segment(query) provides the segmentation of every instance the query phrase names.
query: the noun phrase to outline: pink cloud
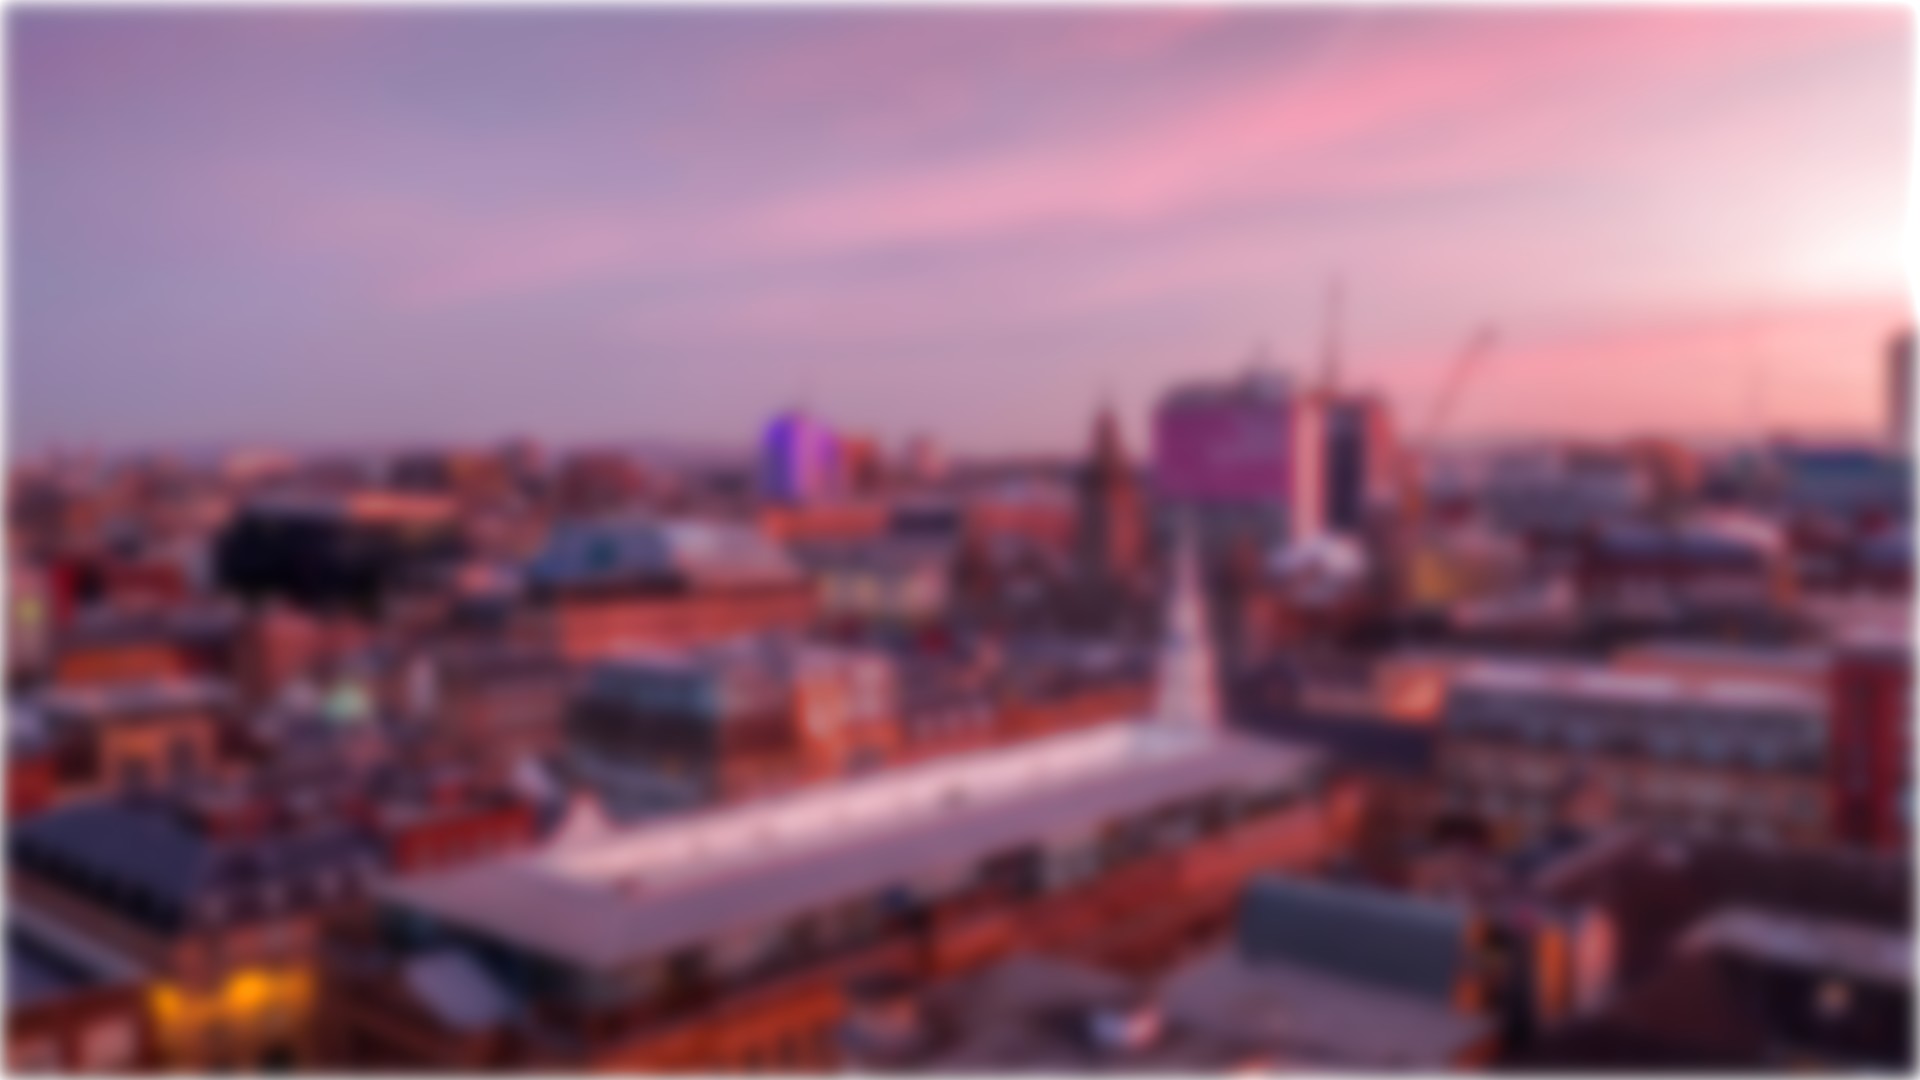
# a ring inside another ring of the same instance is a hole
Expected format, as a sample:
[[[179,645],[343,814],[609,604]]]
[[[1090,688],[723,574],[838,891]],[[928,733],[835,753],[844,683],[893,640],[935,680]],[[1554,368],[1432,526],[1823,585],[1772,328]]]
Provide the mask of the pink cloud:
[[[506,290],[556,288],[615,272],[668,272],[693,262],[718,266],[832,255],[891,245],[972,243],[1049,228],[1134,226],[1241,204],[1304,198],[1354,199],[1585,167],[1623,152],[1606,123],[1613,115],[1649,107],[1676,84],[1696,84],[1810,50],[1855,41],[1882,28],[1882,17],[1768,16],[1652,10],[1602,13],[1529,13],[1445,23],[1380,37],[1348,36],[1301,65],[1194,83],[1201,89],[1163,100],[1149,114],[1117,116],[1080,137],[1036,139],[910,169],[884,169],[830,188],[782,193],[699,220],[656,220],[645,207],[603,209],[593,225],[572,209],[472,223],[470,239],[407,274],[396,294],[425,302],[483,301]],[[942,93],[965,92],[950,73],[877,79],[858,59],[899,47],[906,60],[920,59],[911,32],[890,26],[801,61],[797,70],[765,72],[761,90],[841,72],[860,80],[876,114],[921,118]],[[1060,62],[1177,46],[1214,16],[1179,13],[1164,20],[1120,20],[1111,31],[1069,38]]]

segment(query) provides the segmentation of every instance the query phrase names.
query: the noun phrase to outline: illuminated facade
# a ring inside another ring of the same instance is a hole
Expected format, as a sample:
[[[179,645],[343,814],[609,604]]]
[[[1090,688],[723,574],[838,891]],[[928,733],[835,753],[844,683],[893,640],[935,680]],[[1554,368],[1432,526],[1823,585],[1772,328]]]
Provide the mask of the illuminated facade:
[[[801,411],[783,413],[770,423],[762,438],[762,490],[771,500],[786,503],[808,503],[845,492],[846,485],[838,438],[830,428]]]
[[[158,1065],[194,1070],[259,1068],[310,1061],[315,987],[312,967],[318,914],[349,902],[378,866],[378,853],[354,831],[333,826],[294,833],[266,831],[245,809],[95,802],[54,810],[15,827],[12,893],[47,910],[89,938],[127,956],[150,974],[142,992]]]

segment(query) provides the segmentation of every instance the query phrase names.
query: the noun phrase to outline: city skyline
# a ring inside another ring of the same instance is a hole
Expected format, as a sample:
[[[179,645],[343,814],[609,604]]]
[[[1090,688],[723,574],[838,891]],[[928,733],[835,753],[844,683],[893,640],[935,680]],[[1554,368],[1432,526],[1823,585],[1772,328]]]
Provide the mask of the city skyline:
[[[1231,374],[1259,341],[1302,374],[1318,368],[1326,281],[1344,281],[1346,374],[1386,392],[1415,436],[1449,359],[1480,323],[1499,325],[1503,343],[1454,417],[1449,434],[1724,434],[1778,428],[1878,430],[1885,341],[1907,318],[1901,256],[1909,150],[1907,16],[1897,9],[1392,12],[1261,9],[1124,12],[675,12],[18,12],[15,17],[14,451],[47,444],[478,439],[750,441],[770,410],[797,403],[888,440],[924,432],[963,452],[1078,448],[1095,405],[1113,398],[1138,449],[1153,399],[1175,382]]]

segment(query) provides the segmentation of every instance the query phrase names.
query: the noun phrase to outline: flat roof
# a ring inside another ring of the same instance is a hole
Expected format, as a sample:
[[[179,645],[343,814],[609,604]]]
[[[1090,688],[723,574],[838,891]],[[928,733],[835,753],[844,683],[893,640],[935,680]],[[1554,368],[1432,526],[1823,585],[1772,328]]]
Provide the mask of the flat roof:
[[[1838,596],[1812,596],[1803,606],[1834,643],[1847,648],[1905,652],[1912,646],[1913,606],[1909,600],[1870,596]]]
[[[110,949],[14,893],[9,898],[7,913],[7,945],[6,986],[9,1012],[97,987],[127,985],[139,981],[144,975],[137,962]]]
[[[1753,958],[1820,973],[1837,973],[1897,987],[1908,987],[1913,983],[1914,965],[1911,936],[1868,924],[1815,917],[1743,906],[1728,908],[1714,914],[1690,931],[1685,942],[1687,948],[1738,953]]]
[[[117,684],[58,686],[43,691],[37,701],[40,711],[49,718],[94,718],[189,709],[221,709],[233,703],[233,690],[223,681],[205,678],[168,676],[149,680]]]
[[[1090,829],[1113,817],[1226,786],[1300,779],[1320,761],[1315,752],[1251,736],[1165,723],[1119,723],[936,761],[729,809],[700,813],[496,861],[385,883],[375,891],[384,900],[585,970],[606,970],[825,904],[955,869],[1012,846]]]
[[[1290,963],[1251,960],[1231,950],[1219,950],[1194,960],[1171,975],[1163,987],[1167,1012],[1188,1021],[1281,1047],[1288,1062],[1398,1068],[1447,1066],[1462,1052],[1492,1032],[1488,1018],[1459,1013],[1448,1005],[1410,994],[1392,992]]]

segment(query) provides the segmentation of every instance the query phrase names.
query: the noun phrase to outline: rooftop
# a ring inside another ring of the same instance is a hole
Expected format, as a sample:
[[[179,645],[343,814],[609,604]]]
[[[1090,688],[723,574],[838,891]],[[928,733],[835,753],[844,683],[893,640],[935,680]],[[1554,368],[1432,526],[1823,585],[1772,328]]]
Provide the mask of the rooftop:
[[[71,645],[102,645],[151,640],[220,640],[238,631],[243,624],[244,614],[237,606],[220,603],[135,611],[108,609],[79,612],[62,632],[62,642]]]
[[[358,523],[405,525],[442,525],[453,517],[452,502],[436,496],[381,490],[365,490],[348,493],[289,491],[263,495],[250,501],[245,508],[249,514],[329,520],[350,520]]]
[[[1540,883],[1542,900],[1571,907],[1596,904],[1606,909],[1617,927],[1621,971],[1629,980],[1652,969],[1702,919],[1727,908],[1754,908],[1780,916],[1849,923],[1910,934],[1913,891],[1909,862],[1857,852],[1788,851],[1728,843],[1684,843],[1623,834],[1610,841],[1606,849]]]
[[[195,678],[169,678],[119,684],[51,687],[38,698],[38,708],[50,720],[90,720],[139,714],[224,708],[233,701],[232,689],[221,681]]]
[[[346,893],[376,868],[376,855],[367,841],[353,830],[335,827],[304,828],[244,838],[220,836],[186,807],[127,799],[98,799],[62,806],[15,825],[12,837],[12,864],[52,883],[90,893],[167,933],[195,923],[226,923],[289,906],[298,908]]]
[[[1828,973],[1908,988],[1913,980],[1912,935],[1852,921],[1796,915],[1741,905],[1716,912],[1689,931],[1682,947],[1691,950],[1723,951],[1818,973]]]
[[[1168,1012],[1197,1026],[1277,1048],[1284,1063],[1394,1069],[1446,1067],[1492,1032],[1490,1020],[1455,1012],[1450,1003],[1401,992],[1294,963],[1256,960],[1227,949],[1201,956],[1173,974],[1164,989]]]
[[[799,569],[784,548],[755,529],[735,524],[695,520],[665,520],[635,515],[571,524],[558,529],[528,570],[528,579],[536,585],[565,588],[650,580],[673,581],[691,585],[750,585],[798,581]]]
[[[1457,983],[1470,963],[1467,946],[1471,921],[1465,909],[1375,889],[1278,876],[1253,881],[1243,896],[1239,922],[1239,951],[1251,964],[1283,964],[1410,998],[1449,1003]]]
[[[1313,754],[1263,740],[1152,723],[1120,723],[952,757],[775,799],[615,832],[609,836],[498,862],[388,884],[385,899],[583,968],[603,969],[725,932],[749,928],[808,907],[969,863],[1024,841],[1097,827],[1112,815],[1227,786],[1305,782],[1317,761]]]
[[[10,894],[6,911],[8,942],[6,966],[7,1007],[12,1011],[98,987],[131,984],[143,976],[135,962],[111,950],[17,894]]]
[[[1197,1030],[1183,1019],[1170,1019],[1135,1047],[1101,1046],[1090,1026],[1093,1016],[1123,1008],[1143,990],[1124,977],[1061,957],[1020,953],[937,990],[928,1002],[929,1036],[911,1061],[919,1069],[944,1073],[980,1073],[1045,1070],[1076,1073],[1107,1070],[1222,1071],[1261,1057],[1249,1040]],[[877,1063],[883,1069],[895,1063],[884,1060]]]
[[[1248,718],[1250,728],[1297,743],[1310,744],[1325,752],[1330,761],[1360,768],[1420,777],[1429,775],[1436,758],[1438,734],[1431,726],[1400,723],[1376,717],[1328,713],[1296,708],[1270,710]]]

